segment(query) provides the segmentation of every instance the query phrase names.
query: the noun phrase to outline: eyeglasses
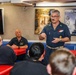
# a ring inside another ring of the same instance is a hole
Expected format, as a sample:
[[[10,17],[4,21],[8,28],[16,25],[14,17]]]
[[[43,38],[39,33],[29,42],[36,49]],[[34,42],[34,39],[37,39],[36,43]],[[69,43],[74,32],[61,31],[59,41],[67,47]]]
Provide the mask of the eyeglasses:
[[[52,18],[56,18],[60,16],[51,16]]]

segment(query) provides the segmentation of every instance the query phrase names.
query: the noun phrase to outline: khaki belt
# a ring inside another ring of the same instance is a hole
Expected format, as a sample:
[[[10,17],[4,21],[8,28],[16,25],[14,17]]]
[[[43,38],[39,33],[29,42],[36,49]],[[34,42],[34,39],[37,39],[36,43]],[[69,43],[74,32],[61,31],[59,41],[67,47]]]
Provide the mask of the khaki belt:
[[[55,49],[63,48],[63,46],[55,47],[56,48],[52,47],[51,47],[47,45],[45,46],[49,48],[50,49],[52,49],[57,50]]]

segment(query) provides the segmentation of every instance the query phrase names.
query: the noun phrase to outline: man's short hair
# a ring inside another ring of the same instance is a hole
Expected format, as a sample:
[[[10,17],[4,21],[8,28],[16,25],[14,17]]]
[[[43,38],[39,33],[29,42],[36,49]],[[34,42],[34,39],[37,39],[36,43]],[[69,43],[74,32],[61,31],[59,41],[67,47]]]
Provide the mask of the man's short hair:
[[[72,75],[74,69],[76,65],[76,59],[74,55],[68,50],[64,49],[59,49],[61,50],[57,50],[50,55],[50,57],[49,62],[52,70],[52,74],[55,75],[55,74],[58,75]]]
[[[39,59],[44,52],[44,45],[41,43],[33,43],[30,48],[29,51],[29,56],[34,59],[37,60]]]
[[[52,13],[58,13],[58,16],[60,16],[60,11],[58,10],[52,9],[49,11],[49,15],[50,17]]]

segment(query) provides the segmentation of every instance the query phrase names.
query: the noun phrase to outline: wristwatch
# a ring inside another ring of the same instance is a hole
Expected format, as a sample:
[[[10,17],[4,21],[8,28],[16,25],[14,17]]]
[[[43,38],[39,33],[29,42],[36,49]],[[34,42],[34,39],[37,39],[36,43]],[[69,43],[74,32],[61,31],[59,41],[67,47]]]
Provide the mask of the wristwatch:
[[[62,39],[60,37],[60,42],[62,42]]]

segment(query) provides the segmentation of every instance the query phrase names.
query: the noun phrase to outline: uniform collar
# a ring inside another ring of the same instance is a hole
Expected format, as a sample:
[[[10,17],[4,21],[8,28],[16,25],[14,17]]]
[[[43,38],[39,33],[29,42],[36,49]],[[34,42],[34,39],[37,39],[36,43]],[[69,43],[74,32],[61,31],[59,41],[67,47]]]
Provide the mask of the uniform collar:
[[[62,23],[60,21],[59,26],[62,27]]]
[[[49,23],[49,26],[51,26],[51,23]]]
[[[59,26],[62,27],[62,25],[60,21],[59,22]],[[49,23],[48,26],[52,26],[52,23]]]

